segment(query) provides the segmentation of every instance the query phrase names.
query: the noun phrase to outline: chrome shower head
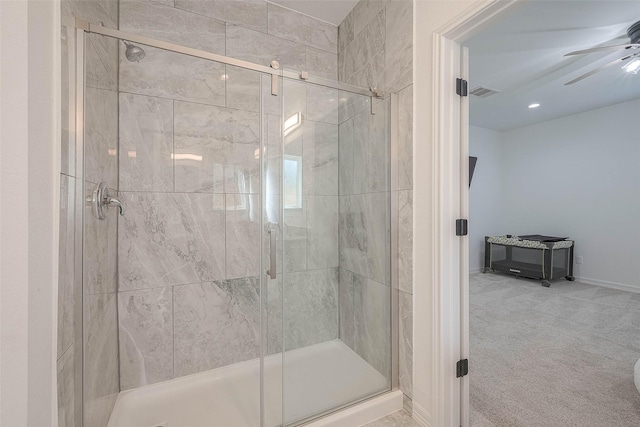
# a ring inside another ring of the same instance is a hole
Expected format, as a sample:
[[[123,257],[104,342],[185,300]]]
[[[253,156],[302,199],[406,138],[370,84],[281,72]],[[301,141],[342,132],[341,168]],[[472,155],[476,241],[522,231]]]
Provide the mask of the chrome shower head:
[[[145,51],[142,48],[127,41],[123,41],[126,47],[125,55],[127,59],[131,62],[138,62],[143,59],[146,55]]]

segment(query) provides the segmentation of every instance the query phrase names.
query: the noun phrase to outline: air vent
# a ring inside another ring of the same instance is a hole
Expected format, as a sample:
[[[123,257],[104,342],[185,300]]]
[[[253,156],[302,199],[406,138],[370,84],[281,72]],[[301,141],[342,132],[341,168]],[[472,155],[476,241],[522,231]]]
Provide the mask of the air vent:
[[[479,86],[471,90],[470,94],[481,98],[486,98],[496,94],[500,92],[497,90]]]

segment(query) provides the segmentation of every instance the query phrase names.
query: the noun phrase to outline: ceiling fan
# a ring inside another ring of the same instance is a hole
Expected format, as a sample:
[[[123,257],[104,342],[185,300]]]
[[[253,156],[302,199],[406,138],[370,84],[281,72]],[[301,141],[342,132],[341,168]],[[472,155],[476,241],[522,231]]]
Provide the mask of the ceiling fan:
[[[570,56],[598,52],[607,51],[624,50],[624,56],[588,72],[564,84],[571,85],[580,81],[616,64],[626,63],[622,68],[631,73],[636,74],[640,69],[640,20],[629,27],[627,31],[627,35],[631,43],[623,45],[605,46],[571,52],[564,56]]]

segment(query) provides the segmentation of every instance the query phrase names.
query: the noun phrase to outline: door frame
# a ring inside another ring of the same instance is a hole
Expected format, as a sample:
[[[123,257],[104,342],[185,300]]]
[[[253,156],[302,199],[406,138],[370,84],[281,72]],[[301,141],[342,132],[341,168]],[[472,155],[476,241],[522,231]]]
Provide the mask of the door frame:
[[[431,325],[414,323],[414,337],[421,333],[432,336],[431,367],[431,407],[429,411],[414,402],[414,417],[426,425],[437,427],[469,426],[469,377],[456,378],[456,362],[469,356],[468,254],[469,248],[468,238],[455,236],[455,219],[468,217],[469,210],[468,163],[468,137],[469,133],[468,98],[460,98],[455,92],[455,78],[468,79],[468,65],[466,51],[459,45],[490,24],[493,19],[520,0],[490,0],[471,3],[467,9],[443,26],[433,32],[432,43],[432,67],[431,150],[431,188],[417,191],[415,197],[428,197],[431,208],[431,251],[429,277],[414,277],[414,283],[431,283],[430,300],[421,301],[431,305]],[[425,159],[414,158],[414,172]],[[415,240],[427,237],[416,234]],[[413,305],[422,304],[417,297]],[[474,362],[470,360],[471,372]],[[414,216],[414,225],[419,219]]]
[[[432,111],[435,150],[434,181],[437,186],[434,208],[436,220],[436,241],[439,257],[435,257],[434,268],[436,274],[434,306],[434,376],[435,384],[433,420],[433,426],[469,426],[469,377],[456,378],[456,363],[461,359],[469,359],[469,291],[468,284],[469,266],[468,262],[469,250],[468,236],[461,237],[455,235],[455,219],[460,218],[468,219],[469,211],[468,163],[469,141],[469,103],[468,98],[458,96],[454,90],[455,78],[469,79],[468,51],[459,45],[490,24],[492,20],[519,0],[496,0],[478,3],[434,33],[434,107]]]

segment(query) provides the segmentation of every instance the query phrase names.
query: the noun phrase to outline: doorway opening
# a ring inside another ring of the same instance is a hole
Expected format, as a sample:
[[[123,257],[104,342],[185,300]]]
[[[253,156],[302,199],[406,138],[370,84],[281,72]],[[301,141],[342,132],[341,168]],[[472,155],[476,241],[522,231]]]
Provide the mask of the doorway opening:
[[[464,166],[460,165],[460,213],[469,219],[469,235],[460,247],[461,355],[470,359],[470,375],[462,380],[461,403],[462,425],[479,426],[527,425],[637,425],[640,418],[640,394],[634,381],[634,366],[640,357],[640,271],[632,259],[640,259],[640,250],[632,243],[640,237],[640,227],[619,227],[639,214],[640,182],[636,164],[640,149],[622,129],[640,108],[640,79],[629,69],[635,58],[632,29],[640,16],[640,5],[629,2],[517,2],[460,43],[468,52],[469,100],[461,102],[460,164],[472,157],[478,158],[473,176],[466,182]]]

